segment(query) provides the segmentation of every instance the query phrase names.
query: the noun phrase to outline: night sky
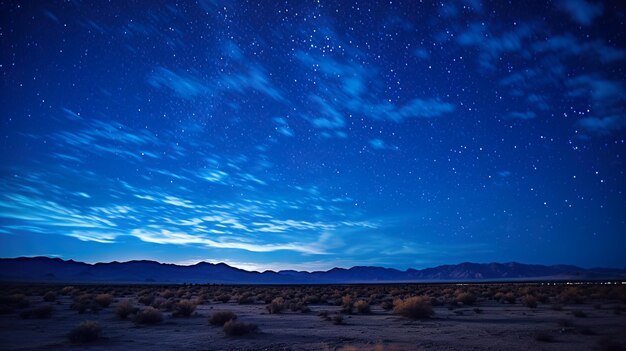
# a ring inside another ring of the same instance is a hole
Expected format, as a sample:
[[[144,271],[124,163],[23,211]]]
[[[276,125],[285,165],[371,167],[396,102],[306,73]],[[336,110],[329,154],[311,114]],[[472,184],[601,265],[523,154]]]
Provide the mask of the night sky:
[[[625,7],[618,2],[575,0],[545,2],[507,1],[242,1],[204,0],[183,2],[129,1],[0,1],[1,142],[0,147],[0,257],[44,255],[89,262],[140,259],[187,264],[219,261],[247,269],[328,269],[335,266],[374,265],[404,269],[465,262],[511,262],[626,267],[625,139],[626,135],[626,46]]]

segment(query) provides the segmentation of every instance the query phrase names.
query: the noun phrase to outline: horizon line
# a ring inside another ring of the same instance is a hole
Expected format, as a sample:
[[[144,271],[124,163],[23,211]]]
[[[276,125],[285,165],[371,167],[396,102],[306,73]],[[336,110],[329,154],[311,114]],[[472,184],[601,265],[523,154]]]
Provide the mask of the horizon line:
[[[445,266],[456,266],[464,264],[473,264],[484,265],[497,264],[504,265],[509,264],[532,265],[549,267],[558,266],[570,266],[582,269],[592,270],[595,269],[626,269],[626,266],[622,267],[607,267],[599,266],[585,267],[574,264],[561,263],[553,264],[529,263],[524,263],[516,261],[500,262],[495,261],[489,262],[479,262],[465,261],[457,263],[453,263],[439,264],[422,268],[407,267],[405,270],[391,267],[371,265],[355,265],[348,267],[341,267],[337,266],[324,270],[301,270],[288,268],[277,270],[270,269],[258,270],[242,268],[226,262],[220,261],[211,262],[204,260],[200,260],[195,263],[164,262],[148,259],[135,259],[124,261],[115,260],[107,262],[98,261],[94,262],[81,261],[70,258],[64,258],[57,256],[36,255],[30,256],[25,255],[12,257],[0,257],[1,260],[8,259],[41,258],[52,259],[58,259],[65,262],[70,261],[90,265],[119,263],[119,264],[135,262],[151,262],[166,265],[172,265],[182,267],[192,267],[203,263],[206,264],[218,265],[222,264],[233,268],[249,272],[258,272],[256,273],[273,272],[290,271],[311,273],[318,272],[327,272],[334,269],[340,269],[349,270],[353,268],[362,267],[390,269],[402,272],[406,272],[410,270],[417,270],[417,271]]]

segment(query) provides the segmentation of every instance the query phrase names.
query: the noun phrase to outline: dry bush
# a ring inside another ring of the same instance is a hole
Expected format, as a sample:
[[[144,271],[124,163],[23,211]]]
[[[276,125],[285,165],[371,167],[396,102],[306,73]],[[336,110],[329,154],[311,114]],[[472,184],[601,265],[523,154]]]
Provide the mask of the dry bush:
[[[494,294],[493,298],[501,303],[510,303],[512,304],[516,302],[516,297],[514,293],[512,292],[503,292],[501,291]]]
[[[254,301],[253,294],[250,292],[245,292],[243,293],[237,297],[237,303],[240,304],[250,304],[254,303]]]
[[[468,292],[460,292],[456,294],[455,300],[458,304],[459,301],[465,305],[473,305],[476,301],[476,297],[472,294]]]
[[[75,327],[67,336],[70,341],[74,343],[82,343],[91,342],[96,340],[100,337],[101,333],[101,329],[98,323],[94,321],[84,321]]]
[[[32,318],[41,319],[49,318],[51,317],[54,310],[52,306],[50,305],[44,305],[42,306],[41,306],[30,309],[25,310],[20,313],[20,317],[24,319],[28,319]]]
[[[521,298],[522,304],[523,304],[527,307],[532,308],[536,308],[538,304],[537,299],[532,295],[527,295]]]
[[[148,306],[152,305],[156,297],[152,293],[148,293],[150,294],[139,295],[137,301],[142,304],[146,306]]]
[[[281,297],[277,297],[271,301],[271,303],[266,306],[267,311],[271,314],[276,314],[280,313],[284,310],[285,306],[285,303],[283,298]]]
[[[299,301],[300,302],[293,303],[293,302],[289,304],[289,309],[294,312],[296,312],[307,313],[311,311],[309,307],[309,306],[304,303]]]
[[[317,304],[321,302],[322,300],[320,296],[318,295],[306,295],[304,299],[304,303],[307,304]]]
[[[231,336],[240,336],[248,334],[254,332],[258,330],[258,326],[254,324],[249,323],[245,323],[235,320],[231,319],[224,324],[223,329],[226,335]]]
[[[53,291],[49,291],[45,293],[42,298],[43,298],[43,301],[48,302],[52,302],[56,300],[57,298],[57,296],[55,292]]]
[[[95,301],[100,307],[105,308],[109,306],[113,300],[113,296],[110,294],[99,294],[95,296]]]
[[[344,313],[348,313],[348,314],[352,313],[353,305],[353,299],[351,295],[346,295],[342,297],[341,302],[341,312]]]
[[[134,318],[133,321],[138,324],[148,324],[148,325],[161,323],[163,319],[162,313],[159,310],[152,307],[147,307],[137,313]]]
[[[189,300],[182,300],[172,306],[174,310],[173,315],[175,317],[189,317],[195,310],[197,306],[195,303]]]
[[[371,311],[370,304],[367,302],[363,300],[358,300],[354,305],[358,313],[364,314],[368,314],[372,312]]]
[[[175,294],[172,290],[168,289],[167,289],[161,293],[161,296],[167,299],[171,298],[175,296]]]
[[[345,324],[344,319],[342,314],[336,314],[332,319],[333,324],[338,325],[340,325]]]
[[[237,318],[236,314],[230,311],[220,311],[222,312],[217,312],[212,315],[209,319],[209,324],[216,326],[222,326],[227,322],[232,320],[236,320]]]
[[[74,296],[72,304],[71,303],[70,308],[77,311],[81,314],[88,312],[95,313],[99,312],[101,308],[99,304],[95,302],[93,294],[81,294]]]
[[[130,301],[126,299],[118,303],[115,310],[115,314],[117,315],[119,319],[123,320],[127,319],[129,315],[137,313],[138,309],[138,308],[133,305]]]
[[[428,298],[420,296],[416,296],[405,299],[398,299],[394,301],[394,313],[406,317],[416,319],[428,318],[435,314]]]

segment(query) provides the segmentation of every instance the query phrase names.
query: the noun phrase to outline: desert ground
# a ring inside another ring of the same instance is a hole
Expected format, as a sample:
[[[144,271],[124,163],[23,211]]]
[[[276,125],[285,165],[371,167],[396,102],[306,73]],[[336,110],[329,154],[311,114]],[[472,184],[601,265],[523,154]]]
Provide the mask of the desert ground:
[[[42,285],[0,285],[0,349],[5,350],[509,350],[623,350],[626,345],[626,285],[621,283],[537,284],[409,284],[387,285],[251,286],[195,285],[156,286],[124,285],[86,285],[64,286]]]

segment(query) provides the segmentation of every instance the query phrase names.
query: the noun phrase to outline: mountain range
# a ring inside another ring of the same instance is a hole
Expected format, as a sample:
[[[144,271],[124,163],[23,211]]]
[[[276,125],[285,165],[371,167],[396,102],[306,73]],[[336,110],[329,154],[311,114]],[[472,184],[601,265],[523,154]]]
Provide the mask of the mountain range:
[[[410,269],[403,271],[391,268],[363,266],[356,266],[348,269],[334,268],[327,271],[317,271],[311,272],[290,270],[257,272],[235,268],[223,263],[216,264],[203,262],[187,266],[161,263],[153,261],[136,261],[101,263],[92,264],[56,258],[40,257],[0,258],[0,282],[81,283],[154,283],[175,284],[186,283],[207,284],[319,284],[372,283],[433,282],[525,281],[560,280],[605,280],[626,279],[626,269],[600,268],[587,269],[569,265],[536,265],[516,263],[463,263],[452,265],[445,265],[418,270]]]

